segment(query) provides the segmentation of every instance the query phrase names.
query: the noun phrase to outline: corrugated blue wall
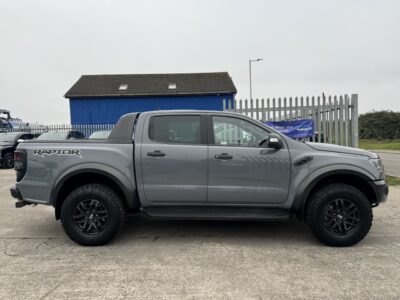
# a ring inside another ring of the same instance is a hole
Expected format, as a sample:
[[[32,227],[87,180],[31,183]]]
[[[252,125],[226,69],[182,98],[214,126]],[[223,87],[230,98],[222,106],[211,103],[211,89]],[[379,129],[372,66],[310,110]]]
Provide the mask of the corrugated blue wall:
[[[119,118],[124,114],[131,112],[140,112],[152,110],[181,109],[216,110],[223,111],[223,99],[233,103],[233,94],[228,95],[172,97],[123,98],[93,98],[89,99],[81,98],[70,98],[70,105],[71,124],[111,124],[116,123]]]

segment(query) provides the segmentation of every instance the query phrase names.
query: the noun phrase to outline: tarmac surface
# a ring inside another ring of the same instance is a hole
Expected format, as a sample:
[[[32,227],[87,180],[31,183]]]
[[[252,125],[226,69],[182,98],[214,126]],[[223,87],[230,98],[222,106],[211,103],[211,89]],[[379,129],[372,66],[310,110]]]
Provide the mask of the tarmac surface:
[[[383,161],[385,169],[385,174],[393,176],[400,177],[400,151],[382,150],[377,150],[373,152],[377,152]]]
[[[305,225],[295,220],[280,223],[238,222],[155,221],[142,218],[131,218],[122,233],[109,245],[101,247],[83,247],[75,244],[66,237],[59,222],[55,220],[52,207],[39,206],[16,209],[8,188],[14,184],[14,170],[0,170],[0,299],[93,299],[97,298],[174,299],[361,299],[369,298],[390,299],[400,299],[400,188],[391,188],[388,201],[374,209],[374,223],[371,231],[361,243],[349,248],[333,248],[322,245],[315,239]]]

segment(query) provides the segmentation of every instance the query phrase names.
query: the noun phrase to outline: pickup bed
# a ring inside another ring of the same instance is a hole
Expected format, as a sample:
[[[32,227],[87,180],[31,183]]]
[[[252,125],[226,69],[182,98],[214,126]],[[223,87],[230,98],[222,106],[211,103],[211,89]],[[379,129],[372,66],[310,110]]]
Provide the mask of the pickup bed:
[[[65,231],[72,240],[83,245],[102,245],[108,243],[118,232],[124,224],[127,214],[142,214],[150,217],[225,220],[287,220],[293,215],[306,222],[316,237],[327,245],[347,246],[360,242],[368,232],[372,223],[372,207],[386,200],[388,192],[382,163],[377,154],[357,149],[326,144],[298,142],[280,134],[262,123],[237,113],[209,111],[155,111],[140,113],[133,113],[122,116],[106,140],[51,141],[32,141],[21,143],[16,150],[14,157],[17,181],[10,193],[17,199],[16,206],[22,207],[28,204],[54,205],[56,219],[60,219]]]

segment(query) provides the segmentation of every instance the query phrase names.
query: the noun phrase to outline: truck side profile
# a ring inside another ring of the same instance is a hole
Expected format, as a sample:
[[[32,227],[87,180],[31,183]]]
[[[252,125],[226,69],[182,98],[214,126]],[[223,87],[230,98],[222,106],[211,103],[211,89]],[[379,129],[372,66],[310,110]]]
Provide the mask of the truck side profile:
[[[242,115],[228,112],[179,110],[133,113],[122,116],[106,140],[49,141],[33,141],[19,144],[14,157],[17,178],[16,186],[11,189],[11,194],[17,199],[16,206],[21,207],[30,204],[42,204],[55,206],[55,219],[60,219],[65,231],[70,238],[81,245],[102,245],[108,243],[118,232],[124,224],[127,214],[142,214],[150,217],[169,218],[225,220],[287,220],[294,215],[308,224],[316,237],[325,244],[335,246],[350,246],[363,239],[372,225],[372,208],[387,199],[388,191],[382,163],[377,154],[358,149],[326,144],[298,142],[278,133],[264,124]]]

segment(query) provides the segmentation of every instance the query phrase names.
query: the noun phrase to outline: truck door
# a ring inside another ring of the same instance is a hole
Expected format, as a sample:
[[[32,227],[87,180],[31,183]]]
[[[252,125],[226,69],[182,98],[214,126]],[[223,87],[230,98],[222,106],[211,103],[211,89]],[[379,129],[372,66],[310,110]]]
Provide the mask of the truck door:
[[[161,115],[151,116],[148,122],[148,132],[144,132],[142,141],[141,152],[142,171],[144,194],[147,202],[154,204],[171,204],[175,203],[179,204],[190,203],[205,204],[207,197],[207,173],[208,147],[206,141],[206,120],[204,116],[198,115],[181,115]]]
[[[278,150],[259,146],[260,142],[267,137],[268,132],[265,128],[243,118],[238,117],[216,116],[209,117],[209,129],[210,140],[209,153],[209,171],[208,202],[215,204],[279,204],[287,200],[290,177],[290,159],[287,147]]]

